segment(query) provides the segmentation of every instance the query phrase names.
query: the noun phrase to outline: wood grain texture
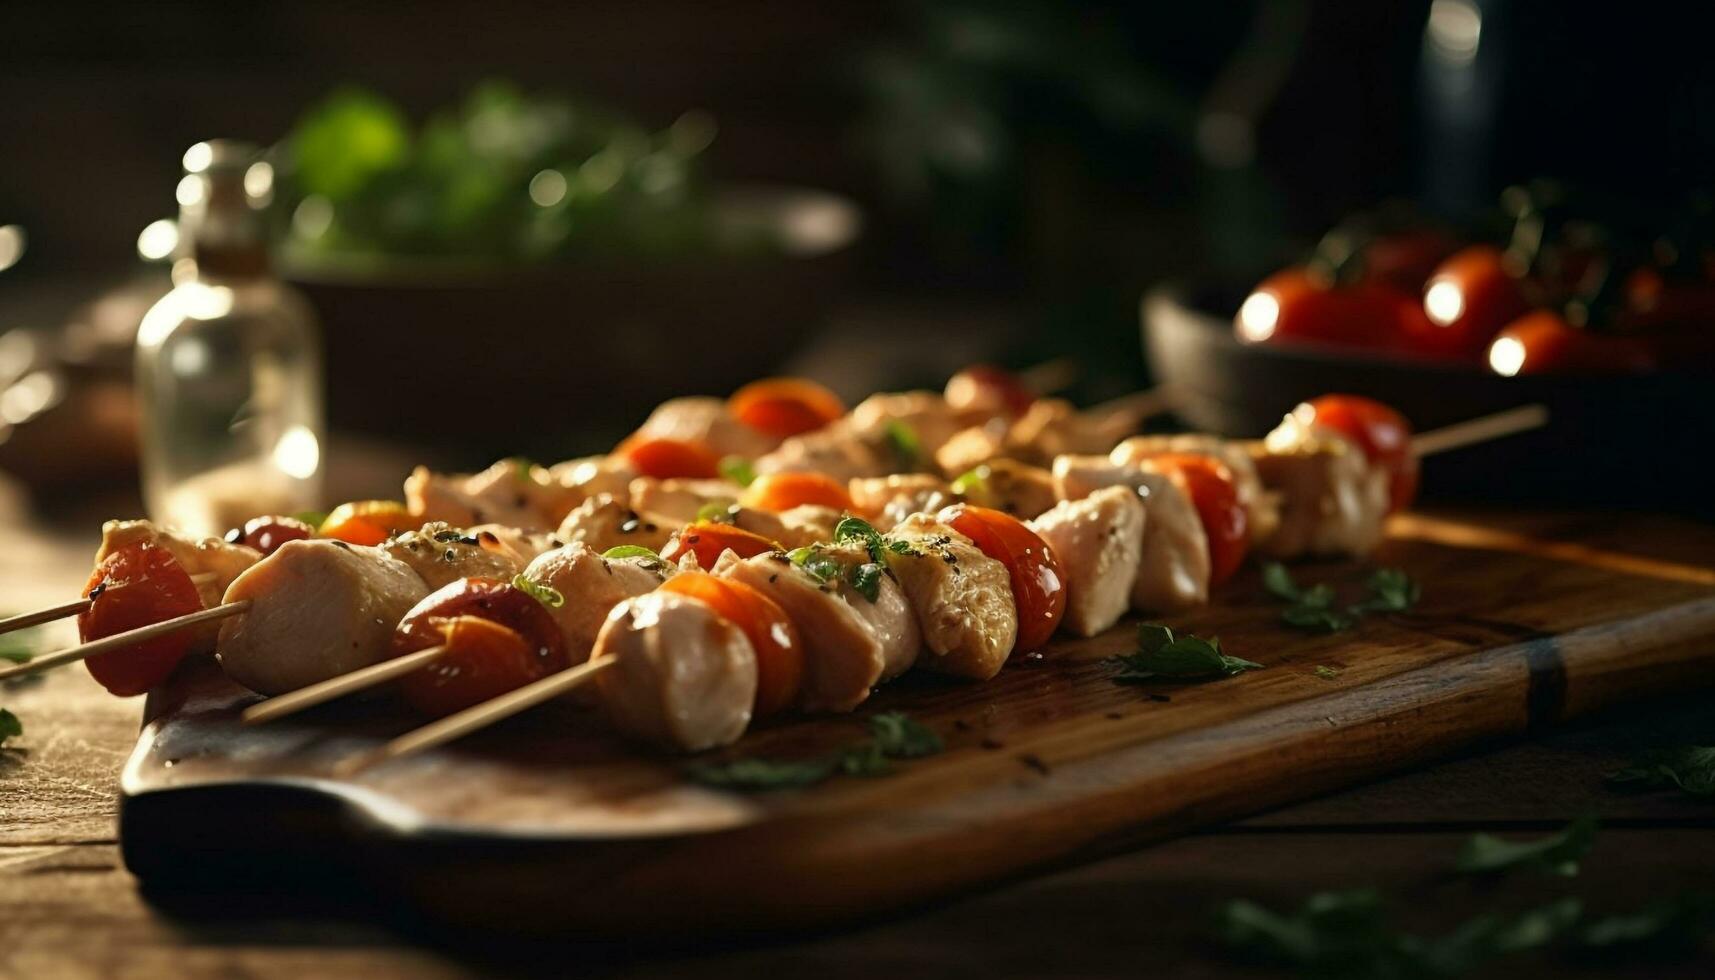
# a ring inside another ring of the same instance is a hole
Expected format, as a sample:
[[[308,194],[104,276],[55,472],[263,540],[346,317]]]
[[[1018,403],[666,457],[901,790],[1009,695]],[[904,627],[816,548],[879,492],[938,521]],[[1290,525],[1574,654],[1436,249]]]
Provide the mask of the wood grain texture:
[[[1614,567],[1598,545],[1575,555],[1512,535],[1460,539],[1422,533],[1390,540],[1377,562],[1403,567],[1425,584],[1425,599],[1412,613],[1369,620],[1354,634],[1319,638],[1283,632],[1254,578],[1238,581],[1211,607],[1173,621],[1268,667],[1218,684],[1117,687],[1101,659],[1130,646],[1130,631],[1064,644],[979,686],[913,676],[881,692],[867,708],[907,710],[945,735],[949,751],[879,780],[839,780],[807,792],[743,796],[686,785],[677,760],[637,754],[571,705],[555,705],[438,752],[379,768],[350,783],[325,778],[334,762],[410,725],[390,704],[348,705],[261,730],[239,730],[234,714],[248,701],[210,669],[185,672],[150,704],[151,721],[124,775],[125,859],[145,879],[280,873],[307,861],[382,887],[441,918],[516,930],[742,934],[865,917],[1024,872],[1278,805],[1615,703],[1710,680],[1715,671],[1715,589],[1685,568]],[[859,734],[857,718],[808,718],[781,723],[749,735],[735,751],[788,757],[824,751]],[[1300,573],[1354,587],[1363,570],[1330,563]],[[1320,665],[1341,671],[1331,682],[1312,671]]]

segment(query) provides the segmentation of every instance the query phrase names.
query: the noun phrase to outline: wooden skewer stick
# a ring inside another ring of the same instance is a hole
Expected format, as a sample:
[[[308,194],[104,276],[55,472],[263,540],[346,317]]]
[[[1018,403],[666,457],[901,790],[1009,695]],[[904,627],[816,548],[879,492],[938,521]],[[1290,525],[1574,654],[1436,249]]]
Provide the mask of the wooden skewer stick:
[[[196,625],[247,612],[252,600],[244,599],[177,617],[127,631],[35,658],[25,663],[0,670],[0,681],[83,660],[92,656],[113,651]]]
[[[81,598],[77,600],[53,607],[13,616],[0,621],[0,634],[24,629],[70,616],[80,615],[90,607],[92,601],[88,598]]]
[[[1417,435],[1412,440],[1411,446],[1414,454],[1420,458],[1535,429],[1547,425],[1550,413],[1542,404],[1531,404],[1458,423]]]
[[[445,653],[448,647],[437,645],[363,668],[251,705],[242,712],[241,719],[246,724],[257,724],[293,714],[340,697],[376,686],[410,673],[428,664]]]
[[[1069,357],[1059,357],[1033,366],[1020,371],[1017,376],[1020,383],[1029,391],[1038,395],[1048,395],[1068,388],[1075,382],[1080,372],[1080,367],[1076,359]]]
[[[1126,419],[1128,426],[1134,427],[1147,419],[1173,410],[1177,402],[1177,393],[1171,385],[1161,385],[1156,387],[1122,396],[1092,406],[1080,413],[1092,417],[1104,417],[1116,420]]]
[[[558,696],[585,683],[618,661],[613,657],[604,657],[557,673],[414,730],[387,743],[376,750],[347,760],[335,767],[334,775],[349,776],[379,763],[411,754],[452,741]]]

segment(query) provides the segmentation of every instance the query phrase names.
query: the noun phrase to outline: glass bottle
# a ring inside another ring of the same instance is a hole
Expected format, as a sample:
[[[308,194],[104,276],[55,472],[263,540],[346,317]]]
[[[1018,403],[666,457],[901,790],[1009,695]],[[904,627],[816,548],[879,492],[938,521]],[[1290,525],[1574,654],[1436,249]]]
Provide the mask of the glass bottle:
[[[322,366],[318,329],[308,304],[296,290],[270,275],[264,211],[272,193],[273,171],[252,145],[219,139],[194,145],[184,156],[185,175],[178,186],[180,245],[173,271],[175,287],[149,310],[139,327],[135,369],[140,408],[141,468],[145,501],[151,518],[193,534],[218,535],[256,515],[294,513],[317,507],[321,496],[323,425]]]

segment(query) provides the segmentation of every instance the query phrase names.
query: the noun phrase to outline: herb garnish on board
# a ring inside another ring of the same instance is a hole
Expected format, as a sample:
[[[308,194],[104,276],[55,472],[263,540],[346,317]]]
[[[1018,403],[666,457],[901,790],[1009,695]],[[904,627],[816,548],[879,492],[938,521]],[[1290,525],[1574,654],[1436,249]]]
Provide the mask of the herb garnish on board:
[[[685,770],[692,780],[708,785],[747,791],[764,791],[800,788],[817,784],[837,774],[856,776],[881,776],[893,771],[892,760],[921,758],[941,752],[944,747],[943,739],[931,729],[900,712],[885,712],[869,718],[870,737],[855,742],[827,755],[798,760],[743,757],[724,762],[693,764]]]
[[[1639,789],[1654,789],[1676,787],[1687,794],[1696,797],[1715,797],[1715,746],[1698,746],[1693,745],[1650,751],[1635,758],[1630,766],[1607,775],[1607,780],[1616,786]]]
[[[1342,607],[1336,604],[1337,595],[1332,586],[1322,582],[1308,588],[1300,587],[1286,567],[1277,561],[1263,566],[1262,578],[1265,588],[1272,594],[1290,604],[1281,613],[1282,621],[1294,627],[1315,632],[1331,633],[1345,631],[1355,626],[1365,615],[1375,612],[1399,612],[1411,608],[1420,598],[1420,587],[1401,570],[1390,568],[1376,569],[1366,582],[1366,599]]]
[[[1176,636],[1168,626],[1146,622],[1138,627],[1138,651],[1110,659],[1122,669],[1112,677],[1116,683],[1143,683],[1160,681],[1191,680],[1233,676],[1248,670],[1262,669],[1259,663],[1224,654],[1218,637],[1206,640],[1191,634]]]

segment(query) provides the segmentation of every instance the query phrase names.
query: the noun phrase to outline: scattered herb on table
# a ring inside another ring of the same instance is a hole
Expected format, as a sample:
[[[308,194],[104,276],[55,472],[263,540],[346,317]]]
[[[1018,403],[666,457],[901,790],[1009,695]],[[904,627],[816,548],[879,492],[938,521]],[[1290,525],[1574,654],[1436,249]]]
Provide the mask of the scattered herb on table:
[[[1583,925],[1577,934],[1580,944],[1594,951],[1649,948],[1685,950],[1695,948],[1715,927],[1715,896],[1694,892],[1685,892],[1649,904],[1635,912],[1610,915]]]
[[[868,723],[870,736],[845,746],[830,754],[809,759],[791,760],[744,757],[724,762],[692,764],[685,771],[693,780],[709,785],[748,791],[763,791],[801,788],[817,784],[838,773],[864,777],[885,775],[893,771],[892,760],[921,758],[941,752],[945,748],[942,739],[931,729],[901,712],[885,712],[871,717]]]
[[[1578,874],[1580,860],[1589,852],[1597,827],[1597,820],[1590,815],[1576,819],[1560,832],[1537,840],[1518,842],[1505,840],[1488,834],[1475,834],[1466,841],[1455,862],[1455,869],[1461,873],[1480,874],[1496,873],[1526,867],[1533,867],[1566,877]]]
[[[1607,781],[1617,786],[1636,789],[1658,789],[1676,787],[1688,795],[1699,797],[1715,797],[1715,746],[1697,746],[1693,745],[1651,751],[1639,756],[1627,767],[1607,775]]]
[[[1321,679],[1330,681],[1337,680],[1343,671],[1339,669],[1323,665],[1318,665],[1313,668],[1312,673],[1317,677]]]
[[[1168,626],[1147,622],[1138,626],[1138,652],[1111,658],[1122,669],[1112,677],[1116,683],[1136,683],[1163,680],[1188,680],[1232,676],[1247,670],[1261,669],[1261,664],[1225,654],[1218,638],[1205,639],[1189,634],[1177,637]]]
[[[1382,568],[1372,573],[1366,583],[1367,597],[1356,603],[1340,606],[1336,604],[1337,595],[1332,586],[1322,582],[1308,588],[1300,586],[1282,563],[1272,562],[1263,567],[1262,579],[1267,592],[1290,604],[1281,612],[1282,621],[1297,628],[1326,633],[1340,632],[1353,628],[1366,614],[1378,612],[1399,612],[1410,608],[1420,599],[1421,587],[1400,569]]]
[[[0,747],[4,746],[9,738],[22,736],[24,729],[21,721],[8,709],[0,708]]]

